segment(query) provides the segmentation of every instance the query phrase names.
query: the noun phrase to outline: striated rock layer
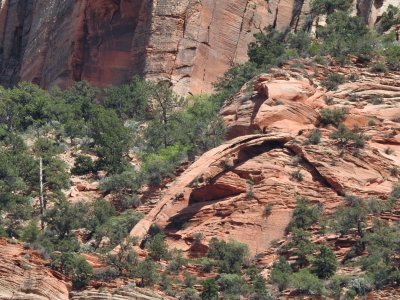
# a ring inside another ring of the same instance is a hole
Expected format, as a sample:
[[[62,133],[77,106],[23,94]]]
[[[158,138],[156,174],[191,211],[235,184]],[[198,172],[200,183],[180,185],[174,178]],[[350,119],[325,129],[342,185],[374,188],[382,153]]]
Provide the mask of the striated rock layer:
[[[21,244],[17,243],[9,243],[4,239],[0,239],[0,299],[39,300],[65,300],[69,299],[69,294],[66,283],[58,273],[53,273],[44,266],[45,262],[40,258],[38,254],[28,250],[24,250]]]
[[[253,40],[253,34],[268,25],[272,25],[278,29],[303,27],[309,20],[309,0],[173,0],[81,0],[77,1],[57,0],[0,0],[0,84],[11,85],[20,80],[32,81],[46,88],[53,85],[68,86],[74,81],[86,80],[95,85],[102,86],[127,82],[134,74],[145,75],[148,79],[170,80],[179,94],[206,92],[211,90],[211,85],[231,64],[247,61],[247,44]],[[358,0],[356,4],[357,13],[373,26],[379,16],[393,0]]]

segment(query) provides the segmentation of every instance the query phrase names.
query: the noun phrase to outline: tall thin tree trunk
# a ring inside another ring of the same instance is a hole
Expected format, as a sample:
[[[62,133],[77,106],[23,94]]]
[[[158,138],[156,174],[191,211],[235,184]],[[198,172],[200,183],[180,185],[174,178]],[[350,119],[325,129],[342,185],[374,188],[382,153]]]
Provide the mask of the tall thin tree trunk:
[[[43,230],[44,228],[44,219],[45,211],[44,202],[43,183],[43,168],[42,157],[40,157],[39,160],[39,168],[40,186],[40,204],[41,222],[41,226]]]

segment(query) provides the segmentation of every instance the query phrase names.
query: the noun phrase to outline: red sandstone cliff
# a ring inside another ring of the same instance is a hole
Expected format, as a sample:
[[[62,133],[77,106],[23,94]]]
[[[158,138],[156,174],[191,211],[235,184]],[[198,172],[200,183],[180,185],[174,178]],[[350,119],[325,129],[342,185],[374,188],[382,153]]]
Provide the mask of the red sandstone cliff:
[[[307,19],[309,8],[309,0],[217,0],[78,0],[0,0],[0,84],[10,85],[20,80],[29,80],[47,88],[53,85],[68,86],[74,81],[86,80],[93,84],[100,86],[123,83],[129,80],[133,74],[139,74],[151,79],[166,79],[173,82],[176,90],[179,94],[196,93],[211,90],[211,83],[227,69],[230,64],[245,61],[247,57],[247,44],[253,39],[253,34],[268,25],[273,25],[279,28],[303,26]],[[373,25],[380,13],[394,0],[357,0],[357,12]]]

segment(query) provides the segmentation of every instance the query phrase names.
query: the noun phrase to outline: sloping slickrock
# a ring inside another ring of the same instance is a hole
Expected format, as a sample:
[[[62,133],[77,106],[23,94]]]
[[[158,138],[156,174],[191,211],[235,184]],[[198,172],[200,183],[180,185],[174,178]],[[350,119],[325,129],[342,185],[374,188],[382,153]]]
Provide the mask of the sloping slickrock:
[[[20,243],[10,243],[3,239],[0,239],[0,299],[35,300],[65,300],[69,299],[69,295],[66,283],[60,276],[52,272],[44,266],[45,262],[39,258],[39,255],[29,250],[24,250]]]
[[[160,300],[164,298],[156,295],[152,292],[146,290],[140,289],[135,289],[131,288],[129,289],[120,289],[113,291],[86,290],[85,291],[72,293],[70,300]]]

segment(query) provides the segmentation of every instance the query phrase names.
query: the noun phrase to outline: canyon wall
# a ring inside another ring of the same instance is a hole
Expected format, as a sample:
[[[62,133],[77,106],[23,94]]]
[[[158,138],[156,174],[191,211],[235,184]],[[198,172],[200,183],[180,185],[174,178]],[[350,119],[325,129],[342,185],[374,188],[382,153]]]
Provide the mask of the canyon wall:
[[[172,82],[176,91],[181,94],[206,92],[211,90],[211,84],[233,63],[244,62],[247,58],[247,44],[253,40],[253,34],[268,25],[272,25],[279,29],[290,27],[295,28],[303,26],[309,19],[309,0],[174,0],[13,0],[0,0],[0,83],[7,86],[13,85],[20,80],[32,81],[46,88],[56,85],[63,87],[69,86],[73,81],[86,80],[95,85],[102,86],[127,82],[133,75],[138,74],[154,80],[168,80]],[[358,14],[364,17],[370,24],[374,24],[381,12],[385,10],[389,3],[400,2],[391,0],[359,0],[355,3]]]

